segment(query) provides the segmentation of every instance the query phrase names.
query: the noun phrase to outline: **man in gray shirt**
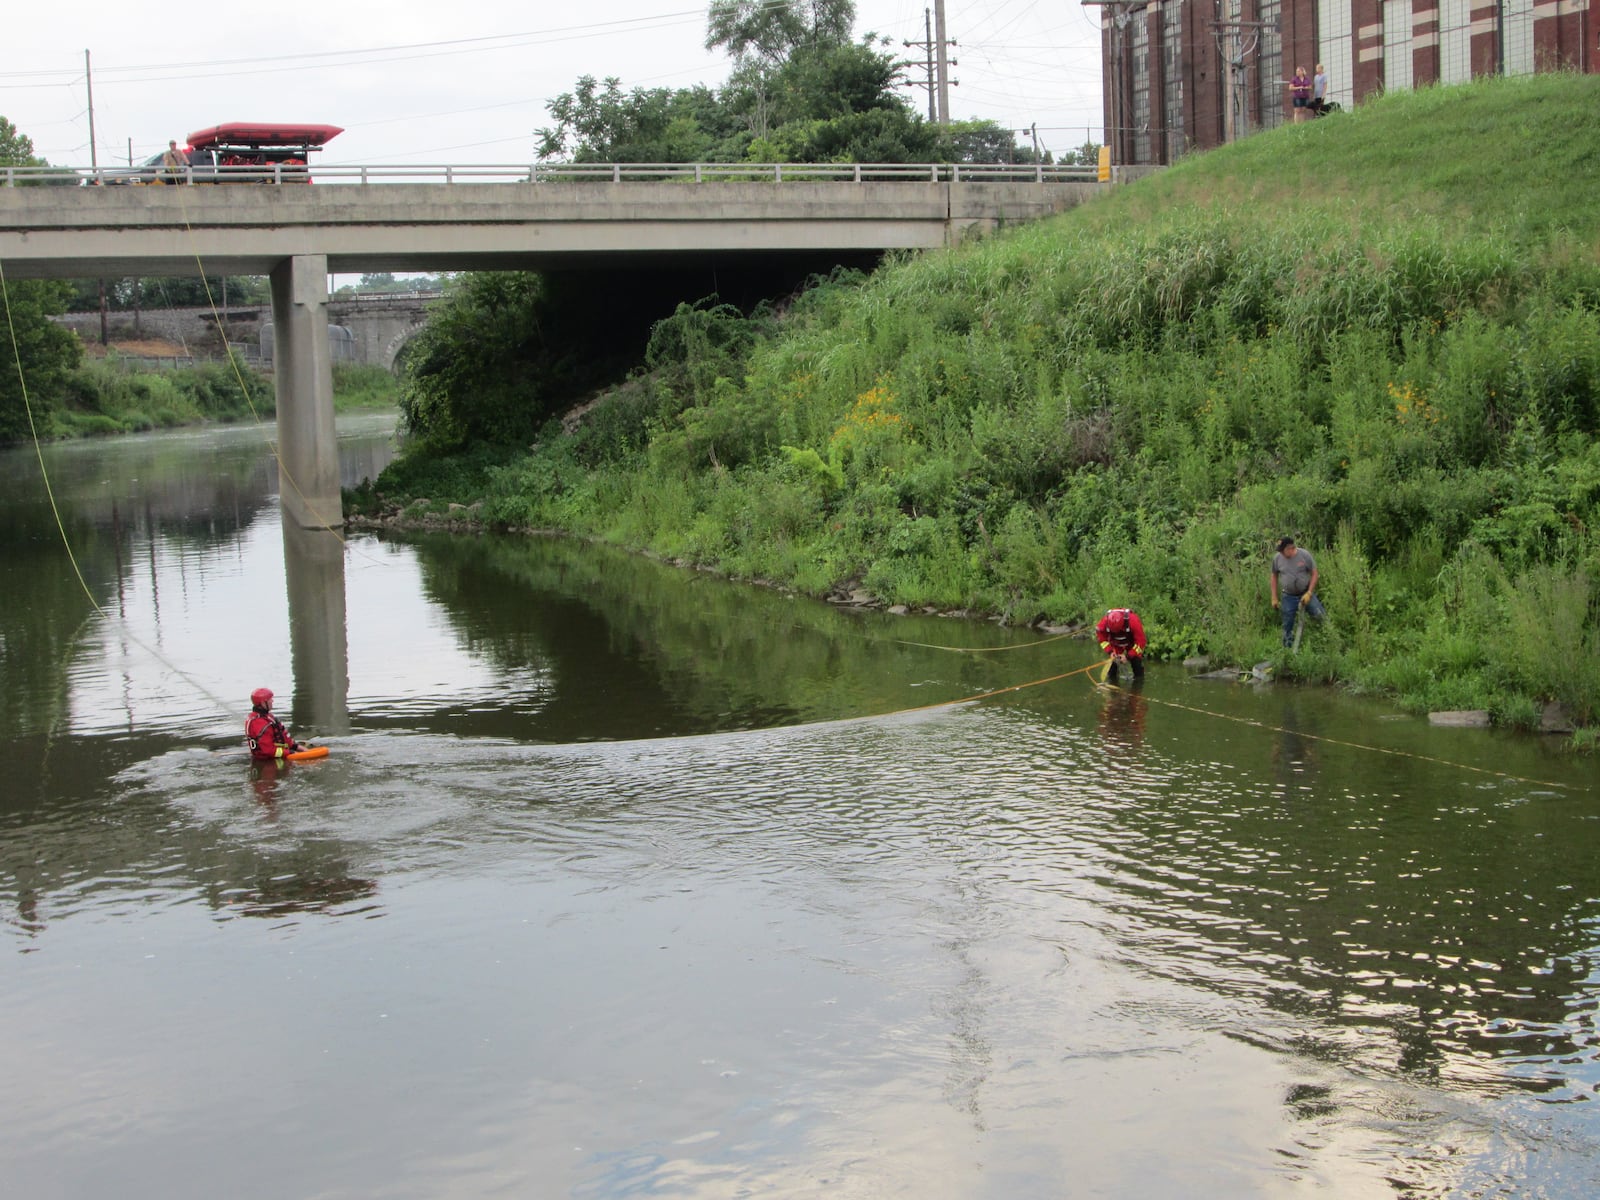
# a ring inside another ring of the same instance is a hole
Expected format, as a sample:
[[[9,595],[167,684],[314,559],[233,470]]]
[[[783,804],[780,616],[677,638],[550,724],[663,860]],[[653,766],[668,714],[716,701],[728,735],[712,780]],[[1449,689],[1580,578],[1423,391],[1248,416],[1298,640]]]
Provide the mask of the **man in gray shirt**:
[[[1319,575],[1314,559],[1308,551],[1298,548],[1291,537],[1281,537],[1271,563],[1270,578],[1273,605],[1281,609],[1283,645],[1289,648],[1293,643],[1292,635],[1297,612],[1303,603],[1306,614],[1320,622],[1325,619],[1325,611],[1315,592]]]

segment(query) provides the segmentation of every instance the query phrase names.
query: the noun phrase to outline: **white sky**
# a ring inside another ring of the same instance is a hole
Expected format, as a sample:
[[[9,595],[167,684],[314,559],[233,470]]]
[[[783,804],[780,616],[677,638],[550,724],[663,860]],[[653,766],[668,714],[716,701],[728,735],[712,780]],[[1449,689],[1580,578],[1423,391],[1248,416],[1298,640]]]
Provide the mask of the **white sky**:
[[[264,0],[260,3],[21,0],[7,13],[0,48],[0,113],[33,139],[36,153],[58,166],[89,166],[91,159],[85,54],[88,50],[99,165],[137,161],[195,130],[226,121],[300,121],[344,126],[319,160],[330,164],[523,163],[531,160],[535,131],[551,123],[546,103],[585,75],[620,77],[623,88],[722,84],[730,67],[724,56],[704,49],[705,0],[617,0],[592,7],[482,0]],[[1042,147],[1059,151],[1102,139],[1098,13],[1074,0],[945,0],[947,37],[955,40],[951,116],[985,118],[1019,130],[1037,123]],[[934,0],[857,0],[856,31],[889,35],[894,53],[921,59],[923,52],[901,43],[924,40],[924,15]],[[905,89],[918,112],[928,111],[925,88]]]

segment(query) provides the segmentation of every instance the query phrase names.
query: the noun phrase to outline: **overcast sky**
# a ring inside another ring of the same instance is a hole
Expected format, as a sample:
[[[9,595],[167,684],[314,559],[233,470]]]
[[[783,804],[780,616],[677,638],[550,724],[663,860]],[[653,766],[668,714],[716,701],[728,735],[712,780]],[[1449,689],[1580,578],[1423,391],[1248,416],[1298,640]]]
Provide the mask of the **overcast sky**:
[[[320,159],[330,164],[519,163],[531,160],[534,131],[551,123],[546,105],[583,75],[618,76],[625,88],[722,84],[730,67],[724,56],[705,50],[705,4],[671,0],[615,0],[598,4],[509,3],[504,0],[266,0],[260,3],[23,0],[8,6],[0,48],[0,112],[34,141],[36,152],[58,166],[90,164],[90,83],[100,165],[141,159],[195,130],[230,120],[300,121],[344,126]],[[1042,146],[1056,151],[1102,139],[1099,36],[1095,13],[1074,0],[946,0],[947,37],[955,39],[951,115],[985,118],[1019,130],[1037,123]],[[934,0],[857,0],[857,35],[870,30],[889,36],[895,53],[920,58],[901,43],[924,40],[924,15]],[[926,114],[927,90],[910,87],[905,94]]]

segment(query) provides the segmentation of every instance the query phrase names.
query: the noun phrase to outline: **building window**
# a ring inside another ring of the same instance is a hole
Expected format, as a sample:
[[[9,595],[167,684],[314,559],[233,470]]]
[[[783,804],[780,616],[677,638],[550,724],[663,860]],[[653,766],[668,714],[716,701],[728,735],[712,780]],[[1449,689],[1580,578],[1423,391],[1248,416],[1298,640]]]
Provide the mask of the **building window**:
[[[1472,77],[1471,50],[1471,7],[1474,0],[1440,0],[1439,13],[1440,37],[1440,82],[1445,84],[1468,82]]]
[[[1180,158],[1187,148],[1183,120],[1183,91],[1182,0],[1168,0],[1162,11],[1162,42],[1164,77],[1166,160],[1170,162]]]
[[[1130,24],[1132,68],[1132,107],[1131,118],[1134,136],[1134,162],[1147,163],[1154,161],[1151,151],[1151,87],[1149,25],[1142,14]]]
[[[1507,75],[1533,74],[1536,70],[1533,35],[1534,9],[1532,0],[1504,0],[1502,21],[1503,35],[1503,72]]]
[[[1328,98],[1349,109],[1353,104],[1353,73],[1354,61],[1352,31],[1352,8],[1349,0],[1318,0],[1316,16],[1318,32],[1319,60],[1327,69],[1329,80]]]
[[[1280,28],[1281,0],[1259,0],[1256,16],[1259,36],[1256,86],[1261,128],[1273,128],[1283,124],[1288,97],[1287,82],[1292,72],[1292,63],[1287,70],[1284,65]],[[1309,72],[1313,64],[1303,64]]]
[[[1385,0],[1383,7],[1383,79],[1386,90],[1408,90],[1413,84],[1412,0]]]

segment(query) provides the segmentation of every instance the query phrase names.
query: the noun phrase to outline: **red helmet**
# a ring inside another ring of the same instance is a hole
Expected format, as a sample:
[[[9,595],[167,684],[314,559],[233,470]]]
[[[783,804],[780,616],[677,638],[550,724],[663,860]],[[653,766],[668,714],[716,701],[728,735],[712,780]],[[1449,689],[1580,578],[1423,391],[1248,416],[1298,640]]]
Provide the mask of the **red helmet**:
[[[1109,615],[1108,629],[1118,632],[1126,631],[1129,626],[1128,610],[1121,610],[1113,610]]]
[[[270,708],[273,700],[273,694],[270,689],[262,687],[254,690],[251,694],[250,698],[253,706],[265,708]]]

